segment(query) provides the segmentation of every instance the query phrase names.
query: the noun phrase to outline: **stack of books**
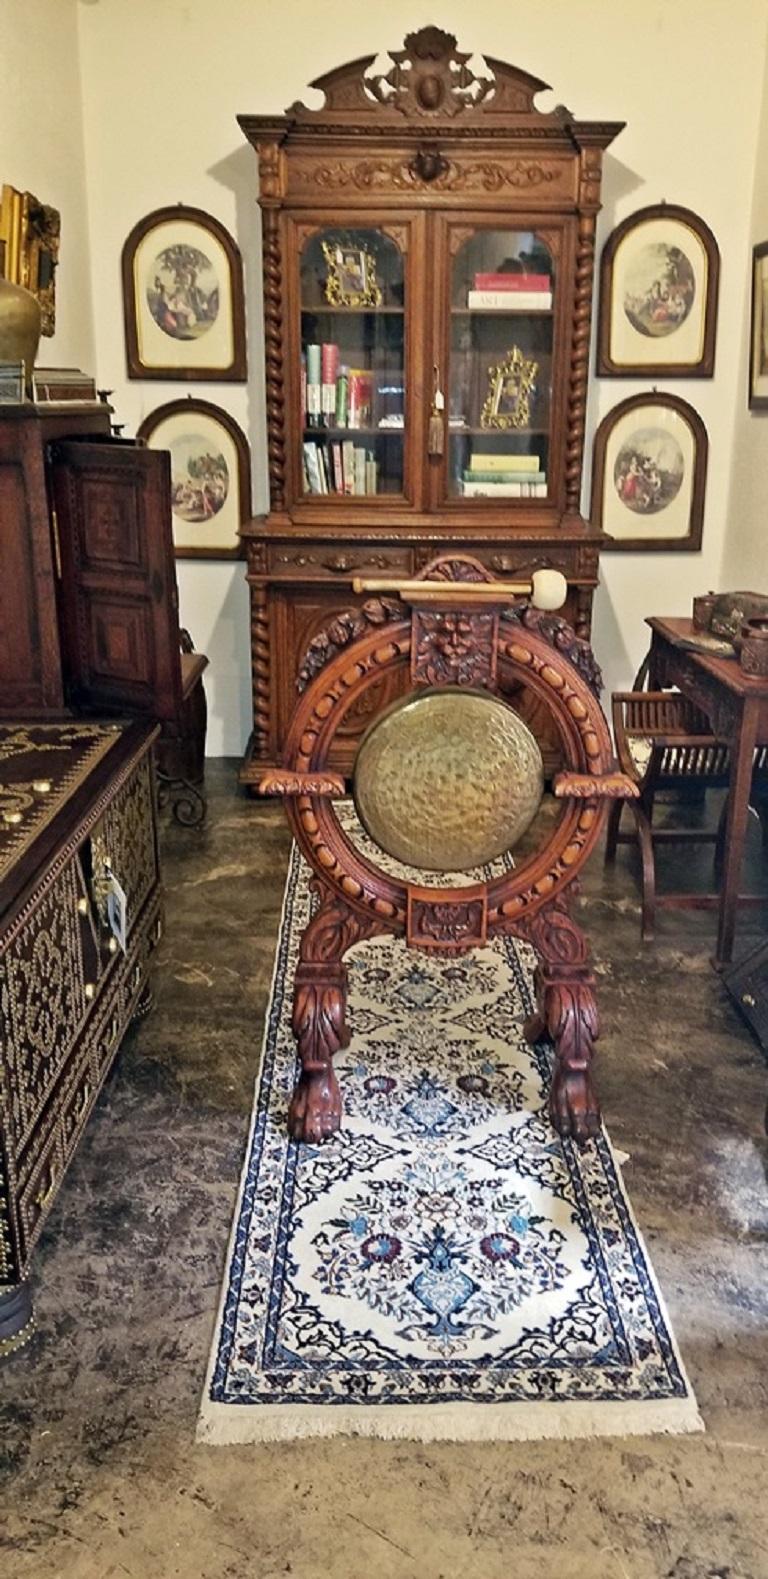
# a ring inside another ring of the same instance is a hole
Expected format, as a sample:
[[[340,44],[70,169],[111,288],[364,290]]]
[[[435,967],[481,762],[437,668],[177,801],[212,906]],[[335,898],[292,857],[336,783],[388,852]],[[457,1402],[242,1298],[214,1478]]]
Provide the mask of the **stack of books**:
[[[475,452],[471,455],[468,466],[462,473],[461,492],[466,497],[502,498],[507,497],[545,497],[547,490],[546,472],[541,468],[539,455],[507,454],[497,452]]]
[[[316,494],[372,495],[378,492],[378,463],[371,452],[349,440],[322,442],[308,440],[303,443],[303,467],[305,492]]]
[[[552,282],[550,276],[537,273],[502,273],[475,273],[473,282],[474,288],[468,291],[467,306],[471,309],[508,312],[552,309]]]
[[[355,368],[340,364],[338,344],[333,343],[307,344],[302,360],[302,404],[306,428],[370,428],[372,424],[373,390],[373,375],[371,370]]]

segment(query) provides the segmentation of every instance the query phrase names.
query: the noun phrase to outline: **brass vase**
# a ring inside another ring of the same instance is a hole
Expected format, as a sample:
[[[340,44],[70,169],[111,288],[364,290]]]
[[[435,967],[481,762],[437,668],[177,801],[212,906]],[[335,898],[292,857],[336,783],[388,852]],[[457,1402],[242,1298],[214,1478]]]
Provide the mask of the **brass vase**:
[[[32,376],[41,330],[41,309],[35,296],[23,287],[0,277],[0,362],[24,362],[26,390],[28,395],[32,395]]]

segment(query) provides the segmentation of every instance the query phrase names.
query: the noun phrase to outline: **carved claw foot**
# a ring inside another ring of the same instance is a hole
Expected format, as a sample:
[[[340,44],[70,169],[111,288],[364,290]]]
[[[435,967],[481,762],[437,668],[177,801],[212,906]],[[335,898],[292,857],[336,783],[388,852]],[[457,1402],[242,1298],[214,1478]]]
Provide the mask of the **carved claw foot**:
[[[289,1132],[293,1140],[311,1144],[318,1144],[328,1139],[340,1129],[342,1114],[342,1103],[338,1082],[331,1066],[320,1071],[301,1073],[290,1103],[288,1117]]]
[[[555,1130],[563,1137],[570,1137],[581,1147],[600,1133],[600,1111],[589,1070],[569,1070],[558,1063],[553,1074],[549,1103],[550,1119]]]

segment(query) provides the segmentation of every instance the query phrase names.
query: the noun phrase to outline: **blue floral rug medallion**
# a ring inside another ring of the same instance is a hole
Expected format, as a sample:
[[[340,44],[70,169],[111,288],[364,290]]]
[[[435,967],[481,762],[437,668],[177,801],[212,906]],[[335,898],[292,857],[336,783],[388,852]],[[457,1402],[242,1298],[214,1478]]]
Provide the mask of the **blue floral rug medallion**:
[[[290,1024],[292,980],[299,939],[310,913],[309,873],[294,850],[290,868],[255,1108],[198,1433],[203,1442],[233,1443],[346,1433],[421,1439],[505,1439],[698,1430],[701,1422],[607,1139],[583,1153],[554,1135],[546,1118],[550,1049],[527,1047],[521,1029],[531,1005],[531,957],[518,942],[500,940],[459,960],[427,958],[395,938],[370,940],[349,952],[349,1048],[336,1058],[344,1100],[343,1131],[321,1147],[299,1147],[286,1137],[286,1112],[296,1069]]]

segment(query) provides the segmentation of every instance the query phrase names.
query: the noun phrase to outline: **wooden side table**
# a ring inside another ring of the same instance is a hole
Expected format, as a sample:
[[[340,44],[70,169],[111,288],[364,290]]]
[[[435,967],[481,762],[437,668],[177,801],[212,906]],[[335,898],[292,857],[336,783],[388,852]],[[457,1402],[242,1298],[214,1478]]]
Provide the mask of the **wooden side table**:
[[[716,962],[719,967],[732,959],[743,854],[751,788],[755,746],[768,744],[768,679],[746,676],[735,658],[707,655],[691,650],[686,643],[695,635],[691,619],[652,616],[646,621],[652,632],[649,669],[649,688],[676,687],[705,713],[717,738],[728,744],[731,758],[725,850],[720,891],[714,901],[719,911]]]

